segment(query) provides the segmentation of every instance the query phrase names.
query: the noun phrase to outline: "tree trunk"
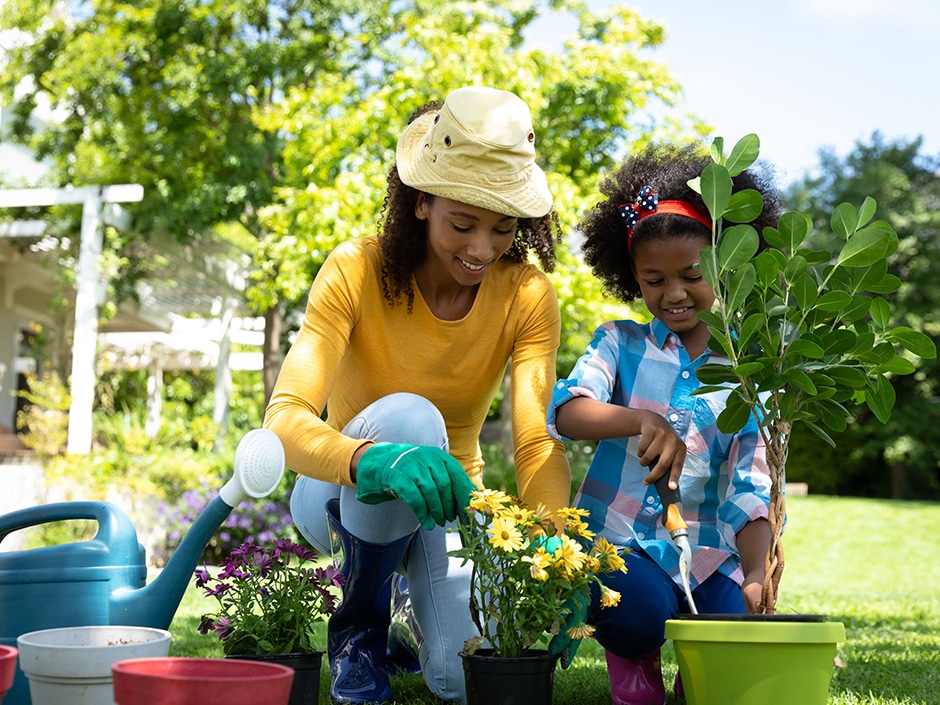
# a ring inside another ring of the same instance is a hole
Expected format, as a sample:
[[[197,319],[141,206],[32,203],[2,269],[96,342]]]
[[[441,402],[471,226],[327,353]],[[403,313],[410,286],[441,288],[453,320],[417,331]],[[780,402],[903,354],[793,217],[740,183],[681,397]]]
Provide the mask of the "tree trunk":
[[[785,487],[785,468],[788,451],[790,424],[782,419],[771,424],[768,429],[766,454],[771,480],[771,493],[768,520],[771,530],[771,542],[765,562],[765,574],[760,605],[758,609],[759,613],[771,613],[776,611],[779,584],[785,564],[783,546],[781,538],[786,516]]]
[[[281,342],[282,318],[279,306],[275,305],[265,311],[264,317],[265,321],[263,348],[263,363],[264,407],[266,408],[273,393],[274,386],[279,373],[282,361]]]

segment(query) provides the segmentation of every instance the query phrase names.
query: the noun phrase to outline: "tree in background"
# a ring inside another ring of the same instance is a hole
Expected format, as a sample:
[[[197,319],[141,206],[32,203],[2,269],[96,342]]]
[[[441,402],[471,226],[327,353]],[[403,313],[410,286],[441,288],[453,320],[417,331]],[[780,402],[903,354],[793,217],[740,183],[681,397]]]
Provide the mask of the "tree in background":
[[[252,255],[254,266],[248,302],[266,321],[264,386],[267,399],[280,366],[283,316],[297,310],[326,254],[341,240],[374,233],[384,196],[384,177],[401,127],[414,108],[463,84],[483,83],[515,91],[532,106],[542,154],[566,232],[570,233],[603,171],[631,144],[664,135],[699,134],[704,128],[690,119],[653,128],[648,110],[655,103],[674,105],[680,89],[665,67],[642,56],[663,41],[663,28],[622,7],[594,15],[582,0],[451,2],[444,0],[207,0],[203,2],[86,0],[65,5],[58,0],[7,0],[0,9],[0,26],[21,31],[3,56],[0,94],[16,115],[14,134],[54,164],[51,186],[136,182],[145,185],[145,200],[132,207],[136,230],[123,240],[122,265],[109,273],[132,291],[128,270],[144,277],[147,266],[135,263],[135,243],[144,243],[156,229],[170,234],[183,244],[224,236]],[[556,275],[566,321],[561,359],[567,363],[582,348],[605,303],[577,259],[564,252]],[[574,30],[556,50],[526,42],[545,15],[563,16]],[[47,100],[62,120],[50,131],[32,135],[28,118],[39,102]]]
[[[899,277],[902,283],[892,302],[898,323],[926,333],[936,344],[940,338],[940,289],[935,285],[940,275],[940,157],[921,156],[922,139],[887,141],[876,131],[867,145],[859,141],[852,152],[842,159],[829,150],[821,151],[818,176],[805,178],[793,186],[789,195],[790,207],[809,213],[827,213],[842,201],[858,206],[866,193],[878,202],[876,218],[890,223],[899,235],[899,247],[891,259],[889,271]],[[940,361],[919,359],[917,373],[892,378],[897,400],[890,422],[882,424],[869,413],[859,413],[854,422],[836,440],[839,450],[838,455],[808,434],[802,434],[802,442],[791,450],[791,480],[806,479],[814,491],[853,495],[940,499]]]

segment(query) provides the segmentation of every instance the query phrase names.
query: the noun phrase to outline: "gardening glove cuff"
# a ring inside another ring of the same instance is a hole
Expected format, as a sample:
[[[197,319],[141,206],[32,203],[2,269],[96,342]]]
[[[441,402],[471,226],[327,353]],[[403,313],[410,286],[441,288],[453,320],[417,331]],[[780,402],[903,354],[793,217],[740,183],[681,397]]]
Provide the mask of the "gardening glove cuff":
[[[475,486],[459,463],[441,448],[406,444],[376,443],[361,456],[357,470],[357,500],[369,504],[377,504],[397,497],[410,506],[423,528],[429,529],[455,519],[459,512],[469,504],[469,497]]]

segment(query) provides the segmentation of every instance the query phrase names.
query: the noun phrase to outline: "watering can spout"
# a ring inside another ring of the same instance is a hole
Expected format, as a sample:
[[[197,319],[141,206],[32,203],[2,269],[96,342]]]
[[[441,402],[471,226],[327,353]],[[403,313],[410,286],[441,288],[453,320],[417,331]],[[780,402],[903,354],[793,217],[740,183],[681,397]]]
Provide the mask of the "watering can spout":
[[[218,496],[203,511],[190,528],[164,568],[155,580],[144,587],[136,588],[123,587],[115,591],[111,597],[110,621],[114,624],[151,627],[161,629],[168,629],[204,549],[215,532],[233,510]]]
[[[147,586],[135,589],[121,588],[112,593],[110,619],[112,624],[168,629],[206,545],[234,508],[247,497],[260,498],[272,493],[281,481],[285,465],[285,457],[283,447],[276,435],[268,429],[254,429],[245,435],[236,448],[233,477],[224,485],[219,494],[197,518],[159,576]]]

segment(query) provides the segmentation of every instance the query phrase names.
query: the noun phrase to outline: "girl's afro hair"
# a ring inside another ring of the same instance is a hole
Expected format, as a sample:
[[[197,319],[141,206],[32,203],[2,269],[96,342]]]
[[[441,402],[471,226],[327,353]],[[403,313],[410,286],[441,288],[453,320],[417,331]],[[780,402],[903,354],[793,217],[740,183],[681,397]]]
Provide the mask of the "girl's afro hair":
[[[707,210],[700,195],[688,185],[689,181],[699,176],[712,159],[701,145],[651,144],[629,156],[619,168],[602,179],[599,188],[605,199],[597,203],[585,216],[579,227],[584,239],[583,249],[585,260],[608,293],[625,302],[633,301],[641,296],[628,243],[626,226],[618,210],[621,205],[634,203],[641,189],[649,184],[661,200],[681,200],[692,204],[706,214]],[[711,242],[711,232],[700,223],[688,217],[672,214],[656,214],[642,219],[635,228],[630,242],[633,247],[646,240],[681,237],[702,239],[704,246]],[[750,169],[733,178],[733,192],[752,188],[761,193],[764,203],[763,211],[751,224],[760,234],[765,226],[775,226],[780,212],[779,194],[768,179]]]

